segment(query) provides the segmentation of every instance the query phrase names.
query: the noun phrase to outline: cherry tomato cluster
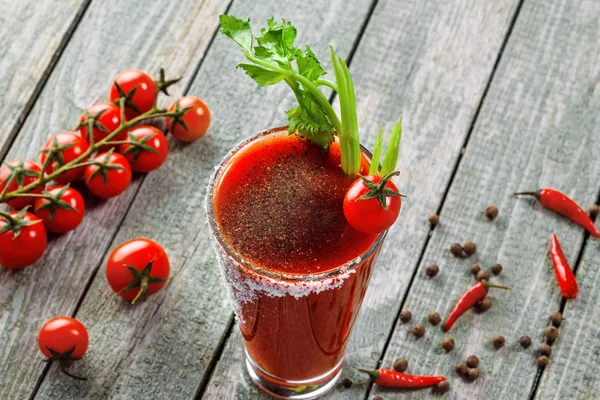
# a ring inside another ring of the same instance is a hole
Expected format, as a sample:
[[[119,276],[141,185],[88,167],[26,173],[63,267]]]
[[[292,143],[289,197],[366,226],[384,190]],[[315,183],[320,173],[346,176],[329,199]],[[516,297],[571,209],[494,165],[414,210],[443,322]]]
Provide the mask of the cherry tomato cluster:
[[[160,92],[168,94],[167,87],[179,80],[166,81],[162,69],[159,79],[155,81],[146,72],[132,69],[122,72],[114,79],[109,91],[109,102],[101,102],[91,105],[81,116],[76,130],[56,133],[49,138],[40,153],[40,165],[32,160],[16,160],[6,163],[0,169],[0,197],[33,184],[40,183],[34,188],[5,202],[16,211],[6,212],[0,211],[0,265],[9,268],[23,268],[36,262],[44,253],[47,243],[47,232],[66,233],[76,228],[81,222],[85,213],[85,202],[79,191],[69,185],[82,180],[93,195],[105,199],[114,197],[124,192],[131,183],[133,172],[147,173],[160,167],[165,161],[169,152],[169,145],[162,131],[153,126],[137,124],[161,113],[156,107],[156,99]],[[208,129],[210,122],[210,111],[205,103],[196,97],[184,96],[172,104],[169,109],[163,112],[168,130],[175,138],[184,142],[192,142],[202,137]],[[45,187],[41,178],[55,173],[54,182]]]
[[[163,288],[170,274],[170,262],[164,249],[154,241],[143,238],[137,238],[118,245],[111,253],[106,264],[106,276],[111,289],[120,296],[134,304],[140,299],[144,300],[149,296],[154,294]],[[40,330],[38,337],[38,344],[41,352],[47,357],[47,361],[57,361],[65,374],[76,379],[87,379],[71,374],[67,369],[73,362],[82,358],[86,352],[89,344],[88,331],[80,321],[70,317],[62,316],[48,320]]]

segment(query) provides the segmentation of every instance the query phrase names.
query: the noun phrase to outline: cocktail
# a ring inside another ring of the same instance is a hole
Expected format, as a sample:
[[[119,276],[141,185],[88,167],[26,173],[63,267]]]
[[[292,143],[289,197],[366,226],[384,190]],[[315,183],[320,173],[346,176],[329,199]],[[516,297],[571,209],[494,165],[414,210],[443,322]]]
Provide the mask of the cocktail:
[[[251,64],[241,64],[247,73],[261,84],[272,84],[284,80],[293,88],[300,105],[288,112],[290,126],[262,132],[243,142],[229,153],[217,167],[209,185],[206,206],[210,228],[228,290],[245,344],[248,371],[253,381],[269,394],[285,398],[313,398],[329,389],[340,374],[346,345],[366,291],[373,267],[389,226],[395,221],[400,209],[400,195],[390,179],[396,163],[401,132],[401,121],[396,124],[380,171],[381,133],[373,156],[359,145],[352,80],[345,63],[332,52],[337,83],[333,83],[342,101],[341,121],[318,88],[317,80],[324,73],[312,51],[295,49],[290,35],[296,31],[288,22],[276,23],[272,20],[257,40],[260,45],[253,49],[249,21],[222,15],[223,32],[239,44]],[[284,54],[298,64],[298,72],[284,64]],[[309,62],[314,73],[307,72]]]

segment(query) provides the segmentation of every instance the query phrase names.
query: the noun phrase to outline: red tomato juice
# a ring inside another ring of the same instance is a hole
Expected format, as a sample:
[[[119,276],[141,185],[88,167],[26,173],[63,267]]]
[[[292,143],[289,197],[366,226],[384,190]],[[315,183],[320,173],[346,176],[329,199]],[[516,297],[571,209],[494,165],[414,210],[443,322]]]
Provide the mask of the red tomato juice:
[[[337,367],[341,362],[350,332],[362,302],[381,241],[375,247],[379,235],[365,234],[354,229],[346,222],[343,212],[343,196],[356,177],[346,177],[340,166],[339,146],[335,141],[326,152],[296,135],[286,135],[283,127],[278,135],[268,135],[247,145],[232,156],[217,179],[213,203],[215,217],[227,246],[241,262],[224,267],[248,354],[254,363],[266,373],[282,380],[297,381],[312,379]],[[368,162],[363,154],[362,173],[367,174]]]

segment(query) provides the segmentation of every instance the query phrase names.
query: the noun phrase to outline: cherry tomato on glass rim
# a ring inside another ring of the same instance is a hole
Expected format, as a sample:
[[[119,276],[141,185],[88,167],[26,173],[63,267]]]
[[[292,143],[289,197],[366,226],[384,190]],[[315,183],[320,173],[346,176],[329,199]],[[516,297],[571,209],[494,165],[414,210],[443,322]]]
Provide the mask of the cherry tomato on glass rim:
[[[46,143],[41,153],[41,163],[43,167],[47,162],[49,163],[45,170],[45,174],[51,174],[57,169],[81,156],[85,152],[89,149],[88,142],[78,135],[72,132],[61,132],[52,136]],[[80,179],[83,175],[85,167],[78,168],[69,170],[54,178],[56,182],[64,184]]]
[[[192,142],[201,138],[206,132],[210,124],[211,117],[209,108],[201,99],[191,96],[184,96],[172,104],[168,110],[169,113],[188,109],[183,115],[171,118],[167,118],[167,129],[179,140],[185,142]]]
[[[41,352],[51,361],[57,361],[60,363],[61,371],[73,378],[85,380],[85,378],[73,375],[66,370],[66,367],[70,365],[84,356],[87,350],[89,342],[88,332],[84,325],[79,321],[73,318],[65,316],[59,316],[51,319],[44,324],[39,333],[38,338],[38,345]]]
[[[4,212],[0,212],[0,265],[11,269],[22,268],[30,265],[36,262],[43,254],[47,245],[47,238],[46,231],[42,222],[39,218],[24,209],[20,211]]]
[[[120,153],[126,157],[134,171],[143,172],[149,172],[158,168],[163,164],[167,157],[169,152],[168,143],[162,131],[152,126],[139,126],[128,131],[128,144],[122,144],[119,148]]]
[[[86,140],[89,144],[90,140],[88,136],[87,122],[88,120],[87,113],[96,118],[95,125],[93,129],[93,135],[94,143],[97,143],[119,127],[121,123],[120,111],[119,107],[112,103],[106,102],[100,102],[89,107],[80,117],[80,129],[79,127],[80,136]],[[112,139],[115,141],[126,140],[126,132],[122,132]],[[111,146],[103,146],[101,150],[105,151]]]
[[[111,150],[106,153],[102,153],[93,158],[94,164],[87,166],[85,170],[85,182],[89,190],[98,197],[103,198],[110,198],[118,195],[125,191],[131,181],[132,175],[131,167],[125,157],[120,154],[116,153]]]
[[[43,198],[37,198],[34,205],[34,209],[35,215],[39,217],[48,231],[56,233],[65,233],[74,229],[80,224],[83,219],[85,212],[85,203],[80,193],[67,185],[65,186],[55,186],[46,190],[44,194],[53,196],[55,200]]]
[[[128,121],[138,116],[151,110],[154,104],[157,93],[157,86],[153,79],[146,73],[142,71],[134,69],[130,69],[122,72],[115,77],[110,89],[110,100],[116,104],[121,97],[125,97],[125,116]]]
[[[149,296],[157,292],[165,285],[170,273],[170,264],[167,254],[160,245],[148,239],[138,238],[123,243],[116,247],[109,256],[106,267],[106,274],[109,285],[118,295],[134,303],[139,299],[145,300]]]
[[[33,161],[25,160],[14,160],[0,167],[0,193],[4,192],[9,193],[23,187],[27,186],[37,180],[41,173],[41,167]],[[19,209],[34,203],[35,198],[31,197],[19,197],[6,202],[11,207]],[[30,191],[29,193],[40,194],[44,188],[41,186]]]
[[[365,233],[375,234],[383,232],[390,227],[396,220],[399,214],[401,206],[401,197],[395,184],[391,181],[391,177],[399,174],[398,172],[394,172],[382,178],[380,175],[370,176],[362,176],[355,181],[350,187],[346,193],[343,203],[344,214],[349,224],[356,229]]]

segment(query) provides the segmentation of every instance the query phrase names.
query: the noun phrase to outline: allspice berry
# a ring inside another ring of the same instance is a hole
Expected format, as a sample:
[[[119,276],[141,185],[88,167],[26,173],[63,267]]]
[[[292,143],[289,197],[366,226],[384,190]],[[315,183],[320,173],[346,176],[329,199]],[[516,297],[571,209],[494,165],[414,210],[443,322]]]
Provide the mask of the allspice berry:
[[[434,227],[438,225],[439,223],[439,217],[437,214],[433,214],[428,217],[429,224],[430,222],[431,227]]]
[[[558,328],[557,328],[554,326],[547,326],[545,330],[545,336],[547,340],[547,341],[552,342],[558,337],[559,333]]]
[[[478,281],[485,280],[489,280],[490,278],[490,272],[486,270],[481,270],[477,273],[476,277]]]
[[[490,298],[486,297],[480,301],[477,305],[477,310],[481,312],[484,312],[488,310],[492,307],[492,302]]]
[[[502,271],[502,265],[498,263],[494,264],[490,267],[491,272],[495,275],[499,275]]]
[[[408,366],[408,362],[405,358],[401,357],[395,360],[393,364],[393,369],[398,372],[404,372],[407,370]]]
[[[541,356],[545,356],[550,357],[552,352],[552,348],[547,344],[542,344],[538,350],[538,354]]]
[[[477,248],[476,244],[471,241],[466,241],[462,246],[462,247],[464,251],[467,256],[471,256],[476,253],[477,249]]]
[[[442,347],[445,352],[449,352],[453,350],[455,347],[455,341],[451,338],[444,338],[442,342]]]
[[[468,378],[473,381],[479,378],[479,370],[476,368],[470,368],[468,372]]]
[[[558,328],[561,324],[563,320],[562,314],[559,312],[554,312],[550,317],[550,319],[552,323],[552,325]]]
[[[400,314],[400,320],[402,323],[406,323],[410,321],[412,317],[412,315],[409,311],[405,310],[402,310]]]
[[[596,204],[594,204],[589,207],[589,215],[591,219],[595,219],[598,215],[600,211],[600,207]]]
[[[426,275],[431,278],[435,276],[439,273],[439,266],[434,264],[432,264],[427,267],[425,271]]]
[[[434,326],[438,325],[441,321],[441,317],[439,313],[435,312],[431,312],[428,317],[428,320],[430,324]]]
[[[481,269],[480,265],[476,263],[475,263],[471,265],[470,270],[473,275],[477,275],[477,274]]]
[[[484,212],[485,216],[491,221],[493,221],[498,215],[498,208],[496,207],[497,206],[491,205],[487,207],[486,208]]]
[[[537,360],[537,364],[540,366],[544,366],[548,365],[549,361],[549,358],[546,356],[539,356]]]
[[[505,339],[503,336],[497,335],[499,336],[495,336],[492,340],[492,344],[495,349],[498,350],[504,346],[505,344]]]
[[[348,378],[344,378],[342,381],[342,384],[344,388],[348,389],[352,386],[353,382],[349,379]]]
[[[477,356],[473,355],[472,355],[468,357],[466,361],[466,365],[470,368],[477,368],[479,364],[479,360]]]
[[[466,363],[464,362],[460,362],[456,364],[455,369],[456,373],[461,376],[465,376],[468,372],[468,368],[469,369]]]
[[[450,251],[455,257],[462,258],[465,256],[464,251],[462,247],[459,243],[452,243],[450,247]]]
[[[438,391],[440,393],[445,393],[449,391],[450,389],[450,385],[448,381],[445,380],[436,384],[436,391]]]
[[[524,348],[528,348],[531,344],[531,338],[528,336],[522,336],[519,340],[519,344]]]
[[[417,325],[415,325],[412,330],[412,334],[417,338],[421,338],[425,333],[425,329],[423,325],[419,324]]]

